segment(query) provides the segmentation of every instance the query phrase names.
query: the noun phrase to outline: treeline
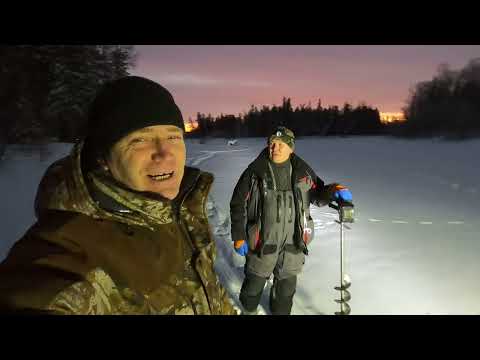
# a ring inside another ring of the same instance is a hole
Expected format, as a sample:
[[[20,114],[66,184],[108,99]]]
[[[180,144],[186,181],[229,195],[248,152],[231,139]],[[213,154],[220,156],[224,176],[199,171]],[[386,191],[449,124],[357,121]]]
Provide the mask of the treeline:
[[[314,109],[311,104],[292,107],[290,98],[283,98],[282,106],[264,106],[260,109],[254,106],[246,113],[237,115],[222,115],[215,117],[198,113],[196,120],[197,128],[188,135],[192,137],[263,137],[268,135],[279,125],[283,125],[293,130],[297,136],[318,135],[324,136],[333,135],[376,135],[384,133],[385,127],[380,120],[380,115],[378,109],[362,104],[355,107],[346,102],[341,110],[338,106],[331,106],[323,109],[320,99]],[[195,125],[193,120],[191,126]]]
[[[99,87],[105,82],[128,75],[128,70],[134,66],[136,56],[133,46],[119,45],[34,45],[22,45],[18,46],[0,46],[0,137],[9,142],[32,142],[47,139],[70,142],[84,135],[88,107]]]
[[[84,136],[88,108],[95,94],[103,83],[128,75],[130,69],[135,66],[136,55],[133,46],[121,45],[30,45],[8,46],[0,46],[0,144],[45,141],[72,142]],[[314,107],[310,104],[293,107],[290,98],[283,98],[281,106],[252,106],[248,112],[236,115],[222,115],[214,117],[199,113],[192,122],[199,126],[188,136],[195,137],[264,137],[271,133],[276,126],[283,125],[292,129],[297,136],[364,135],[397,135],[411,137],[426,136],[443,136],[455,138],[466,138],[480,135],[480,59],[473,59],[462,69],[455,71],[447,65],[441,65],[432,80],[418,83],[412,89],[403,112],[407,121],[390,124],[381,123],[379,109],[363,104],[356,106],[346,103],[341,107],[335,106],[323,107],[320,100]]]
[[[418,83],[412,90],[404,110],[405,116],[407,121],[394,129],[394,134],[411,137],[415,136],[422,137],[439,136],[460,139],[480,136],[480,58],[472,60],[463,68],[457,71],[452,70],[448,65],[440,65],[436,74],[432,80]]]

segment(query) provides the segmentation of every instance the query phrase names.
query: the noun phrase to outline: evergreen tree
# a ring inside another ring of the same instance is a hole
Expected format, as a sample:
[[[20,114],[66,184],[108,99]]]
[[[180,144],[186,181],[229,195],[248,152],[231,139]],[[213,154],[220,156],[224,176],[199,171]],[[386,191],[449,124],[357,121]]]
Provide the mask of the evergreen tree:
[[[480,115],[480,59],[472,59],[461,71],[452,71],[448,65],[442,64],[438,69],[437,73],[432,80],[419,83],[411,90],[404,112],[407,121],[402,128],[405,135],[418,136],[426,136],[439,135],[451,137],[466,137],[480,135],[480,125],[478,119]]]
[[[61,55],[57,57],[52,70],[54,80],[51,86],[48,99],[48,113],[54,123],[55,133],[64,140],[69,141],[84,134],[88,108],[100,86],[104,83],[128,75],[128,68],[134,65],[134,56],[132,47],[105,45],[107,46],[62,46]]]
[[[70,139],[81,135],[81,131],[86,119],[86,110],[95,93],[102,83],[128,74],[128,68],[134,66],[135,56],[132,46],[76,45],[46,45],[42,46],[23,45],[0,47],[0,111],[3,123],[10,141],[30,141],[47,136],[52,136]]]

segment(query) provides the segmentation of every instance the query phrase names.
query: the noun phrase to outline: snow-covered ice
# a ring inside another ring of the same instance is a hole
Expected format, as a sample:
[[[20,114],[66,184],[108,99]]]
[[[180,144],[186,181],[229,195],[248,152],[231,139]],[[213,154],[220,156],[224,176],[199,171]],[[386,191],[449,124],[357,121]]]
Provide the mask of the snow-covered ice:
[[[480,314],[480,283],[476,281],[480,270],[479,254],[480,208],[479,204],[480,171],[475,155],[480,153],[480,140],[452,142],[437,139],[419,140],[406,140],[387,137],[306,137],[296,140],[296,153],[306,160],[325,182],[341,182],[351,188],[355,205],[356,222],[345,231],[347,272],[352,279],[351,294],[352,315],[359,314]],[[203,144],[196,140],[187,140],[187,163],[213,173],[216,177],[211,196],[215,205],[208,210],[219,253],[216,268],[233,301],[238,305],[238,295],[243,277],[243,259],[232,251],[230,232],[229,203],[233,189],[241,173],[265,146],[265,138],[242,139],[232,148],[225,139],[212,139]],[[33,201],[38,183],[48,165],[70,151],[71,144],[50,144],[42,147],[9,146],[0,165],[0,187],[3,200],[0,207],[3,236],[0,242],[0,259],[4,258],[13,244],[34,221]],[[299,278],[292,314],[332,314],[340,308],[333,300],[340,295],[333,288],[339,284],[340,238],[336,212],[328,207],[311,207],[315,225],[315,236],[303,272]],[[261,314],[268,314],[268,283],[261,304]]]

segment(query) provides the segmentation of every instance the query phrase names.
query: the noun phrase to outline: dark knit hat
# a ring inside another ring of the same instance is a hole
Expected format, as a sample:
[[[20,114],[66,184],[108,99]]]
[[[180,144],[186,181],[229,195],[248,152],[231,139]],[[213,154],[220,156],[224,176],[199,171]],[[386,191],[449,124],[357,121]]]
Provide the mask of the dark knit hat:
[[[294,150],[295,146],[295,137],[293,131],[283,126],[278,126],[273,133],[269,138],[268,143],[270,144],[273,140],[277,138],[281,140],[285,143],[293,150]]]
[[[135,76],[128,76],[105,84],[97,94],[89,109],[87,135],[85,142],[85,155],[91,157],[107,154],[113,145],[122,138],[132,132],[145,127],[160,125],[174,125],[184,130],[184,124],[182,115],[169,91],[157,83],[146,78]]]

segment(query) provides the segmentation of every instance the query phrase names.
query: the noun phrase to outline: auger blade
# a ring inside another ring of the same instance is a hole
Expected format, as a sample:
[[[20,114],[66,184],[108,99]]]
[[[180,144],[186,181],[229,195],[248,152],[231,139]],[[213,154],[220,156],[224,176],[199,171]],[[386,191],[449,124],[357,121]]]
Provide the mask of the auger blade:
[[[351,278],[348,276],[350,275],[344,274],[342,282],[342,287],[345,287],[343,288],[348,289],[351,285]]]
[[[345,284],[348,286],[337,286],[336,285],[335,290],[341,291],[344,291],[348,289],[349,288],[351,284]]]
[[[340,303],[345,303],[351,300],[351,295],[348,291],[344,290],[343,292],[342,299],[337,300],[336,298],[335,302]]]
[[[349,315],[351,311],[351,309],[349,305],[345,303],[343,303],[342,306],[342,310],[339,312],[335,312],[335,315]]]

